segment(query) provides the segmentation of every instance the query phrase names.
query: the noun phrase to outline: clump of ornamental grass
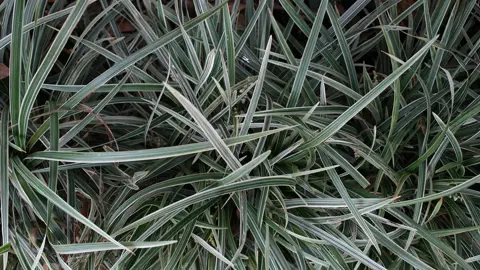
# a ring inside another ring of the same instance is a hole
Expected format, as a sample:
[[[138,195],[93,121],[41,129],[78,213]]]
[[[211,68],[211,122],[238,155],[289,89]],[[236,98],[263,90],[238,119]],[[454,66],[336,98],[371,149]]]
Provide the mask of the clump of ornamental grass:
[[[8,269],[433,269],[480,269],[480,188],[480,160],[479,19],[480,9],[475,0],[416,1],[408,6],[397,1],[359,0],[343,12],[326,0],[321,0],[313,10],[301,0],[210,2],[204,0],[182,1],[4,1],[0,6],[1,15],[0,54],[9,74],[0,83],[0,154],[2,266]]]

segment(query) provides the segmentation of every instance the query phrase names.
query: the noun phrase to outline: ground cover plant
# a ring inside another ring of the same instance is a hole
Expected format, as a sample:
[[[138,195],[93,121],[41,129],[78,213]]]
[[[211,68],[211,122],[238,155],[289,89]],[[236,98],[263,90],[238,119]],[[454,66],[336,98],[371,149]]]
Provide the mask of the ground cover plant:
[[[438,269],[480,269],[480,170],[479,5],[475,0],[416,1],[384,0],[331,1],[269,0],[223,1],[38,0],[20,1],[4,0],[0,5],[1,22],[0,39],[0,116],[1,264],[4,269]]]

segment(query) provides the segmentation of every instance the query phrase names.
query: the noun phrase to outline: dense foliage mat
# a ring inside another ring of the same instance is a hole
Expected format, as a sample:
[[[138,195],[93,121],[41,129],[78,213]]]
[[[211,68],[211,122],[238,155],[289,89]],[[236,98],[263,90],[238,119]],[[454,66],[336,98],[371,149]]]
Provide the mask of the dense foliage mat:
[[[348,7],[336,7],[329,1],[273,0],[221,2],[194,1],[66,0],[4,0],[1,4],[0,56],[3,61],[0,85],[0,154],[2,265],[8,269],[454,269],[480,269],[480,92],[479,87],[480,7],[475,0],[411,1],[389,0],[358,0]]]

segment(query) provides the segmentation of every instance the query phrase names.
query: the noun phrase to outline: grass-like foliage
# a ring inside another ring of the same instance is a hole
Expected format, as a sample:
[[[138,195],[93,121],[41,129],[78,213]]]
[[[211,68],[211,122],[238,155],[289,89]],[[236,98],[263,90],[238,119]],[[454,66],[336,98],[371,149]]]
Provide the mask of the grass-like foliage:
[[[0,82],[1,267],[8,269],[279,269],[480,269],[480,90],[478,81],[480,74],[480,7],[475,0],[410,0],[357,0],[352,6],[340,9],[327,0],[318,0],[313,10],[303,0],[217,1],[43,0],[4,0],[1,4],[0,56],[8,72]]]

